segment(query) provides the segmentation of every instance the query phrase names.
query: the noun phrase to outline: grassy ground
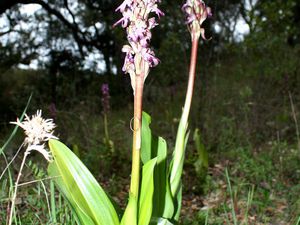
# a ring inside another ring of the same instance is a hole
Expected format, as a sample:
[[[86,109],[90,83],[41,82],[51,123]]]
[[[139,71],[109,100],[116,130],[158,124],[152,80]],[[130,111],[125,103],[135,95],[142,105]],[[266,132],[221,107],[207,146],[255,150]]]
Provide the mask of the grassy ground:
[[[300,201],[299,197],[300,189],[299,149],[297,145],[280,140],[267,142],[258,146],[247,145],[239,146],[234,143],[229,144],[223,143],[224,149],[208,149],[209,159],[209,168],[207,174],[197,174],[194,164],[199,156],[191,139],[188,146],[184,176],[183,203],[181,224],[205,224],[206,218],[209,224],[297,224],[300,214]],[[130,167],[130,140],[129,118],[126,112],[130,107],[116,112],[112,112],[110,118],[110,134],[115,146],[116,152],[111,152],[106,149],[102,139],[102,121],[101,116],[93,117],[79,113],[62,111],[58,112],[57,120],[60,137],[72,146],[87,164],[102,184],[114,198],[118,202],[122,205],[126,204]],[[70,211],[61,197],[51,192],[49,181],[45,180],[43,183],[37,182],[20,187],[17,201],[17,205],[20,224],[47,224],[54,208],[58,224],[71,224],[72,218]],[[23,175],[22,182],[41,179],[46,177],[44,166],[39,157],[35,156]],[[163,134],[170,128],[170,134],[166,136],[172,144],[173,135],[176,130],[177,121],[175,117],[169,122],[165,119],[157,122],[154,116],[154,130]],[[9,185],[9,180],[5,178],[1,180],[1,217],[4,222],[8,198],[7,192]],[[56,207],[47,209],[51,198],[55,198]],[[12,172],[18,170],[19,158],[13,165]],[[63,129],[70,130],[72,128],[72,136]],[[48,193],[48,201],[45,194]]]
[[[298,225],[300,216],[300,161],[299,130],[298,126],[300,107],[299,81],[296,74],[288,79],[263,76],[249,76],[241,77],[242,68],[225,66],[216,63],[209,73],[204,71],[198,81],[193,101],[190,123],[191,133],[198,127],[201,132],[202,142],[208,151],[208,171],[200,172],[196,169],[195,164],[199,158],[194,141],[190,138],[187,149],[183,180],[183,204],[180,224],[186,225],[191,224],[243,224]],[[130,125],[132,106],[130,98],[112,97],[112,109],[109,115],[109,135],[114,144],[114,151],[107,147],[103,139],[104,130],[100,104],[100,96],[82,96],[77,104],[68,104],[68,109],[61,103],[57,108],[55,121],[58,125],[56,132],[60,139],[76,152],[115,200],[124,206],[127,200],[127,192],[129,188],[131,136]],[[73,224],[74,220],[66,203],[53,189],[49,180],[39,180],[47,178],[44,160],[37,155],[33,155],[23,174],[17,200],[17,224]],[[185,83],[163,89],[154,85],[146,87],[144,109],[152,115],[152,130],[167,140],[170,154],[172,149],[184,96]],[[7,205],[12,185],[19,167],[22,155],[21,153],[10,167],[11,174],[5,173],[0,182],[0,224],[4,224],[8,210]],[[19,131],[5,151],[7,158],[11,159],[23,137]],[[41,107],[46,116],[50,115],[47,104],[43,104],[37,95],[28,112],[32,112]],[[1,123],[0,146],[5,142],[12,127]],[[0,172],[6,167],[5,159],[0,156]],[[37,181],[33,183],[25,183],[29,181]],[[123,106],[118,108],[118,102]],[[26,96],[23,92],[22,97]]]

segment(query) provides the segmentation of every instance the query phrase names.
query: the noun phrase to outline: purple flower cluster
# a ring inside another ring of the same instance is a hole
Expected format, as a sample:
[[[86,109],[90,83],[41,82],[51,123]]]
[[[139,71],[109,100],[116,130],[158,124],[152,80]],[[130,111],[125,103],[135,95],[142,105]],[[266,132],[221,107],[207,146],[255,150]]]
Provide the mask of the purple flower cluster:
[[[182,10],[185,12],[186,16],[186,23],[190,25],[191,27],[191,29],[195,29],[199,30],[203,39],[207,39],[205,37],[205,32],[204,28],[201,28],[202,23],[207,19],[207,18],[212,16],[211,9],[211,8],[206,6],[204,2],[201,0],[187,0],[185,4],[182,6]]]
[[[108,84],[102,84],[101,88],[102,96],[101,100],[103,109],[103,113],[106,114],[109,112],[110,108],[110,103],[109,101],[110,97],[109,92],[109,88]]]
[[[158,25],[155,17],[150,17],[149,14],[154,12],[159,18],[165,14],[158,9],[157,3],[161,0],[126,0],[115,10],[121,12],[123,16],[120,20],[116,22],[114,26],[120,24],[121,24],[123,28],[126,28],[127,34],[127,38],[130,45],[124,45],[122,50],[126,55],[124,64],[122,69],[125,73],[129,73],[132,80],[134,75],[138,75],[143,68],[145,79],[148,73],[149,67],[153,67],[157,65],[159,61],[155,56],[149,45],[151,37],[151,29]]]

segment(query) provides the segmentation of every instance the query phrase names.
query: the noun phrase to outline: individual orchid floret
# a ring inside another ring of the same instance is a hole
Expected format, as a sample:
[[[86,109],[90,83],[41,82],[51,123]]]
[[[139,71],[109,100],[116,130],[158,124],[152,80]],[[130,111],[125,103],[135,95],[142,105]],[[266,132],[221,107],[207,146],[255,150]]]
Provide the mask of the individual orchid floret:
[[[49,140],[52,139],[58,139],[57,137],[53,135],[54,129],[56,127],[52,119],[43,119],[41,110],[38,110],[37,113],[30,118],[29,116],[25,114],[25,119],[21,122],[18,118],[16,122],[12,122],[10,123],[15,124],[23,129],[25,133],[26,137],[24,141],[25,145],[27,145],[26,154],[30,154],[31,150],[35,150],[39,152],[44,156],[47,161],[51,161],[51,155],[45,148],[45,147],[44,143]]]
[[[150,41],[152,36],[151,31],[154,27],[158,25],[155,17],[150,17],[150,14],[154,14],[159,18],[165,14],[159,9],[157,4],[161,0],[126,0],[115,10],[122,13],[123,17],[114,24],[114,26],[121,24],[125,28],[126,28],[129,45],[124,45],[122,51],[126,54],[124,64],[122,69],[125,73],[129,73],[131,78],[131,83],[134,91],[135,87],[135,76],[140,75],[141,71],[143,73],[145,80],[149,72],[149,68],[157,65],[159,61],[155,56],[154,52],[150,49]]]
[[[182,10],[185,12],[186,16],[186,23],[190,26],[190,30],[192,34],[192,36],[195,35],[199,38],[200,34],[203,39],[206,39],[205,34],[205,30],[201,26],[203,23],[207,18],[212,16],[211,9],[211,8],[206,6],[204,2],[201,0],[187,0],[185,4],[182,6]]]

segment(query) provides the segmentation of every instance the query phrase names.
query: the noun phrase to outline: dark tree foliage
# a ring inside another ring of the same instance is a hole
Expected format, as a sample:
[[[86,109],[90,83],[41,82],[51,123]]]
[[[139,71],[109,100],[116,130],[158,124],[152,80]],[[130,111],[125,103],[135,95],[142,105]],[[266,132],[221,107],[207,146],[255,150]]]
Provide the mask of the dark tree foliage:
[[[119,12],[115,13],[115,9],[121,4],[122,0],[115,1],[109,0],[0,0],[0,15],[2,20],[6,21],[5,26],[0,28],[0,68],[2,72],[12,68],[16,68],[19,64],[28,65],[35,60],[41,70],[46,70],[52,91],[52,101],[56,101],[55,93],[58,74],[66,75],[66,71],[87,71],[99,73],[99,63],[106,66],[100,73],[105,74],[124,74],[121,70],[124,56],[121,52],[121,48],[126,42],[125,31],[120,26],[113,28],[113,24],[122,16]],[[203,72],[202,83],[206,83],[210,75],[205,73],[205,67],[215,63],[222,58],[226,60],[230,55],[234,54],[237,45],[242,46],[239,50],[245,51],[238,54],[251,53],[258,55],[267,54],[266,60],[276,58],[276,48],[284,49],[286,44],[293,47],[299,43],[300,35],[300,3],[296,0],[290,0],[284,1],[280,0],[268,1],[244,0],[230,0],[218,1],[206,0],[206,4],[212,8],[213,16],[204,23],[207,36],[213,38],[209,41],[200,40],[199,57]],[[172,95],[177,84],[185,79],[188,66],[190,42],[190,36],[184,23],[184,18],[181,8],[184,0],[162,0],[160,6],[165,15],[160,21],[160,25],[153,29],[152,45],[157,56],[161,61],[161,65],[153,70],[153,76],[149,76],[146,82],[154,82],[158,85],[168,86]],[[248,25],[249,32],[241,38],[237,37],[238,25],[241,21]],[[41,7],[32,15],[28,15],[22,11],[22,7],[29,4],[34,4]],[[108,76],[108,81],[110,84],[114,76]],[[89,56],[91,62],[87,65],[86,60]],[[125,89],[120,86],[119,92]],[[128,79],[123,81],[128,84]]]
[[[119,27],[113,29],[112,25],[121,17],[121,13],[113,13],[122,1],[104,0],[79,0],[75,1],[67,0],[1,0],[0,5],[0,14],[7,22],[6,29],[1,29],[0,38],[7,38],[10,33],[18,37],[13,40],[7,41],[5,52],[17,60],[12,65],[20,63],[27,64],[41,54],[39,49],[45,49],[57,51],[71,51],[82,59],[93,53],[101,54],[105,63],[105,72],[110,74],[122,67],[122,58],[119,53],[125,41],[125,32]],[[299,42],[300,12],[299,1],[293,0],[283,1],[279,0],[271,1],[237,0],[211,1],[205,1],[212,9],[213,17],[204,23],[208,34],[214,38],[207,45],[211,46],[205,48],[210,52],[222,49],[226,43],[236,42],[236,33],[238,22],[243,21],[249,26],[249,31],[251,35],[261,31],[286,33],[286,40],[291,46]],[[171,1],[163,0],[160,6],[166,15],[161,20],[161,25],[154,30],[152,45],[157,49],[169,38],[174,38],[175,33],[184,50],[188,50],[189,37],[184,24],[184,19],[181,10],[182,0]],[[20,8],[28,4],[35,4],[42,7],[32,17],[20,12]],[[20,23],[39,24],[26,29],[18,27]]]
[[[44,47],[57,50],[66,48],[66,42],[74,42],[77,44],[72,46],[73,50],[77,54],[84,58],[91,52],[98,51],[103,55],[107,73],[112,73],[112,59],[116,51],[115,41],[116,37],[115,32],[112,28],[114,20],[112,13],[117,6],[115,1],[106,1],[80,0],[76,1],[64,0],[55,1],[31,0],[27,1],[17,0],[13,1],[5,0],[0,2],[0,13],[8,22],[6,31],[1,33],[0,37],[13,32],[17,35],[26,40],[27,43],[33,47]],[[41,6],[43,10],[38,10],[32,18],[20,13],[20,7],[25,4],[36,4]],[[35,31],[20,29],[16,30],[15,28],[21,21],[36,23],[43,27],[44,34],[37,36],[41,28],[37,26],[34,27]],[[40,39],[38,46],[34,46],[35,39]],[[37,32],[33,37],[28,34],[32,32]],[[57,46],[59,41],[64,42],[61,46]]]

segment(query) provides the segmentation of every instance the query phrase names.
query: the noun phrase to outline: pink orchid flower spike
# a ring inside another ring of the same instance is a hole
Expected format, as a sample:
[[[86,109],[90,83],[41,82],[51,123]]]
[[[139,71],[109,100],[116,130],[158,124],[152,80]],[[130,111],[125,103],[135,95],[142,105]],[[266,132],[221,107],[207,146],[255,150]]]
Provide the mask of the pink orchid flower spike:
[[[204,28],[201,27],[203,23],[207,18],[212,16],[211,8],[206,6],[204,2],[201,0],[187,0],[185,4],[182,7],[183,12],[185,12],[186,16],[186,24],[188,24],[190,28],[190,32],[192,33],[192,37],[193,39],[195,34],[197,38],[201,35],[202,38],[206,40]]]

